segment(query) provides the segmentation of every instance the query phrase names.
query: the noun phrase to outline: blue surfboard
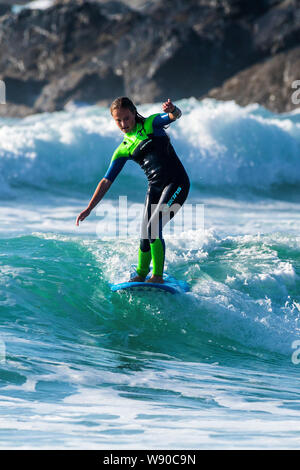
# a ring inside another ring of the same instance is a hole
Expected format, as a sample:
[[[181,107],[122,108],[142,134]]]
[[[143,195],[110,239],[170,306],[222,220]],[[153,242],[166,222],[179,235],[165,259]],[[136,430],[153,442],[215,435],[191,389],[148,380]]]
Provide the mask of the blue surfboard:
[[[184,293],[189,291],[189,285],[184,281],[178,280],[173,277],[169,276],[168,274],[164,274],[163,278],[165,283],[159,284],[161,283],[139,282],[123,282],[115,284],[110,285],[112,291],[115,292],[129,291],[136,292],[142,291],[143,292],[156,292],[161,291],[168,292],[172,294]]]

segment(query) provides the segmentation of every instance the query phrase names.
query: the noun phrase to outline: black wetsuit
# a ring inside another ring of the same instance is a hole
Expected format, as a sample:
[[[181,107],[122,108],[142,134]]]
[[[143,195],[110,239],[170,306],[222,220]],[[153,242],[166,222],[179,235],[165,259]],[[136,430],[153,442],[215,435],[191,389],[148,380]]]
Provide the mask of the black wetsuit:
[[[172,219],[186,200],[190,186],[189,178],[168,137],[164,130],[163,126],[172,122],[168,114],[156,114],[149,117],[142,123],[137,123],[133,131],[125,135],[122,143],[115,151],[109,168],[104,177],[113,182],[128,159],[136,161],[141,167],[147,176],[148,184],[141,230],[141,235],[137,273],[144,278],[149,271],[150,262],[152,258],[154,275],[163,275],[165,252],[165,244],[162,233],[163,226]]]

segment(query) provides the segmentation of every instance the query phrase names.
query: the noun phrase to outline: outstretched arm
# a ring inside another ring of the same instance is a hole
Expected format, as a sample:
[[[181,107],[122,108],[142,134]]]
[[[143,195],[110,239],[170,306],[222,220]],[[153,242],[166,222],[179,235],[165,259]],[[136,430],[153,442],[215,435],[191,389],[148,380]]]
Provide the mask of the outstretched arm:
[[[80,221],[82,221],[87,217],[88,217],[93,208],[99,203],[106,193],[110,187],[112,183],[111,181],[106,178],[102,178],[102,179],[99,183],[92,197],[88,206],[85,210],[80,213],[76,220],[76,225],[78,226]]]
[[[181,117],[182,114],[180,109],[173,104],[169,98],[167,101],[163,103],[162,107],[164,112],[169,114],[169,116],[171,120],[175,120]]]

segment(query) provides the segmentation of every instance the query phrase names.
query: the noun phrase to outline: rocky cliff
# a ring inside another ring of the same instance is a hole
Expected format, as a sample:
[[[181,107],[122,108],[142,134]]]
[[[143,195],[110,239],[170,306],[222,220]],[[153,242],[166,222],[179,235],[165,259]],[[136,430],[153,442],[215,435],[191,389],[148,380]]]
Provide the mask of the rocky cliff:
[[[110,1],[57,0],[50,8],[43,10],[25,9],[16,14],[7,9],[0,18],[0,78],[6,83],[7,105],[0,105],[0,114],[8,116],[22,116],[37,112],[61,110],[71,101],[108,104],[117,96],[126,94],[138,103],[158,101],[170,96],[173,100],[193,96],[200,98],[207,96],[225,100],[232,99],[243,105],[256,101],[274,111],[285,112],[298,106],[292,102],[293,83],[300,78],[300,0],[190,0]]]

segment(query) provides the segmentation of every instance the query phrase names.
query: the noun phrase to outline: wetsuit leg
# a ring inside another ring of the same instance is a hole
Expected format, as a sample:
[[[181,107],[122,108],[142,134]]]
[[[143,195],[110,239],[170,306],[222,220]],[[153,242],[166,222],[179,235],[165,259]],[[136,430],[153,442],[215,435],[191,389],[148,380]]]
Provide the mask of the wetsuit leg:
[[[152,259],[150,245],[150,241],[148,235],[148,224],[151,217],[151,206],[157,204],[161,195],[161,190],[153,186],[149,186],[148,189],[145,200],[144,210],[141,228],[141,234],[139,251],[138,256],[138,262],[137,271],[138,275],[142,277],[146,277],[149,272],[149,267]]]
[[[190,184],[188,178],[184,178],[181,182],[172,182],[164,188],[157,201],[157,193],[155,193],[155,197],[151,200],[151,198],[148,199],[147,209],[148,221],[147,227],[148,241],[150,241],[150,249],[153,266],[153,275],[163,275],[165,255],[165,242],[163,238],[162,231],[163,227],[173,218],[180,209],[185,201],[189,192]],[[147,249],[149,246],[146,241]],[[151,202],[151,207],[150,209],[149,206]],[[149,209],[150,211],[150,219],[149,216]]]

